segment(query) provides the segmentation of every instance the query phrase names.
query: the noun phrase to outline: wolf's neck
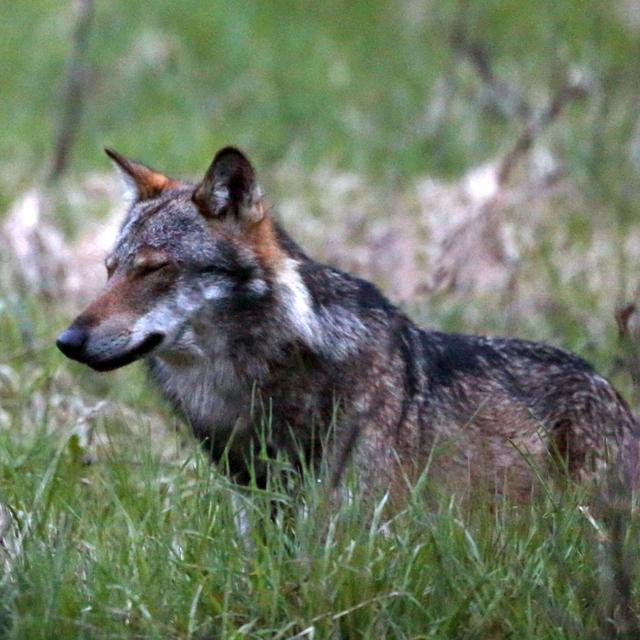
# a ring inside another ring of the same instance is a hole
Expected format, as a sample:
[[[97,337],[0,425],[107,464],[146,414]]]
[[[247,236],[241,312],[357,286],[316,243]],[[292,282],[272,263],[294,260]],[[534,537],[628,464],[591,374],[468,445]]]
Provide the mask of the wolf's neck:
[[[349,306],[349,301],[342,298],[340,289],[349,286],[349,281],[340,273],[330,268],[314,263],[303,255],[299,257],[287,257],[276,276],[274,286],[278,312],[282,317],[282,326],[287,328],[292,337],[318,356],[339,361],[354,355],[365,340],[368,334],[365,317]]]

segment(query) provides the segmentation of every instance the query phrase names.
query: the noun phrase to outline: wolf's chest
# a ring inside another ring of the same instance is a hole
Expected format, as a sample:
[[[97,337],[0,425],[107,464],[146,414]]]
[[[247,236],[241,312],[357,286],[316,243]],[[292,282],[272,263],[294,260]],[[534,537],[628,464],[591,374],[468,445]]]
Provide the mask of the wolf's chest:
[[[154,358],[150,365],[151,374],[163,393],[170,401],[185,417],[199,437],[232,431],[247,423],[251,408],[251,390],[240,380],[231,361],[222,357],[213,362],[203,358],[184,363],[174,363]]]

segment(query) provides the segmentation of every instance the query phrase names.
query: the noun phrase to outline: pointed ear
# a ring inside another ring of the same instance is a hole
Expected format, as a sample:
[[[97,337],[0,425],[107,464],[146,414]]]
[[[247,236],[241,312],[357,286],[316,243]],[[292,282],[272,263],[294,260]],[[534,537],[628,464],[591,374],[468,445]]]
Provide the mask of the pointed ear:
[[[114,162],[125,182],[130,200],[135,202],[152,198],[158,195],[166,189],[177,186],[180,183],[136,161],[128,159],[112,149],[105,148],[105,152]]]
[[[264,207],[260,188],[257,184],[255,171],[250,162],[242,152],[233,147],[225,147],[216,154],[203,180],[196,188],[193,195],[193,200],[203,216],[207,218],[222,218],[232,214],[240,222],[257,223],[264,217]]]

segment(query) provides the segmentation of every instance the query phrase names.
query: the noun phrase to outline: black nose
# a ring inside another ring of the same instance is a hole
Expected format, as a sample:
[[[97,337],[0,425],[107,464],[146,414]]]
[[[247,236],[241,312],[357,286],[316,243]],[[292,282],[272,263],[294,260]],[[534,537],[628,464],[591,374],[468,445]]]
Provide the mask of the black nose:
[[[88,333],[82,328],[73,325],[61,333],[56,342],[57,346],[63,354],[72,359],[79,359],[83,351],[83,349],[88,337]]]

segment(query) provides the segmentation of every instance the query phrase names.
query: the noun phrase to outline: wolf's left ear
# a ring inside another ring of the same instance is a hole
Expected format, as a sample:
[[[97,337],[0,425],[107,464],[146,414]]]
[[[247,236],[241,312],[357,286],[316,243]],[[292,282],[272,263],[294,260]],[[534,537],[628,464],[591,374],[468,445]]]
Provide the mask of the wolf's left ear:
[[[257,223],[265,216],[261,190],[256,181],[255,171],[251,164],[244,154],[235,147],[225,147],[216,154],[203,180],[196,188],[193,195],[193,201],[203,216],[207,218],[222,218],[230,214],[240,221],[250,223]]]
[[[149,199],[157,196],[165,190],[169,188],[177,186],[178,182],[136,161],[127,158],[112,149],[105,148],[105,153],[113,160],[125,182],[130,200],[134,201],[139,201]]]

